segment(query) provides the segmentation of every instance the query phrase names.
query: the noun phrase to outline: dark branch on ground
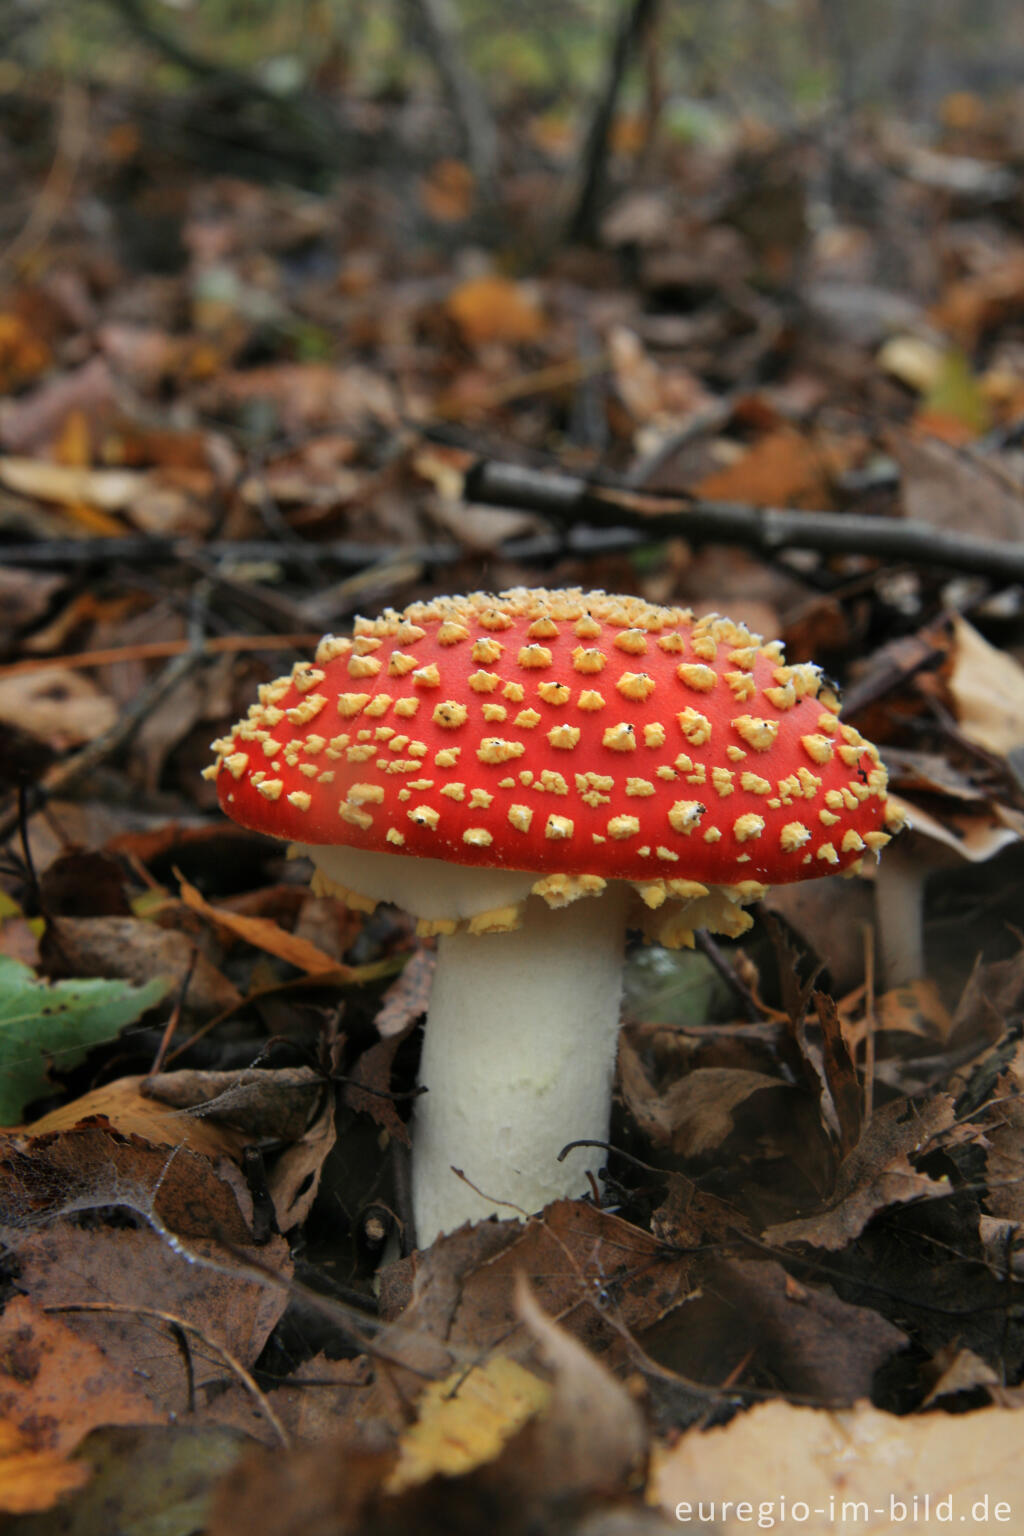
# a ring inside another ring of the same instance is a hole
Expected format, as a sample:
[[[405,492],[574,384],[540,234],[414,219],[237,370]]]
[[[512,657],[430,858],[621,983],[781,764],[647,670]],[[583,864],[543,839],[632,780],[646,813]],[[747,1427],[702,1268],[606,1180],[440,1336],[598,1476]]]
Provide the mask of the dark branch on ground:
[[[680,536],[693,542],[744,546],[771,557],[786,549],[808,550],[827,555],[859,554],[883,561],[905,562],[991,577],[1006,584],[1024,579],[1024,546],[962,534],[915,521],[861,514],[757,507],[742,503],[701,501],[593,483],[572,476],[486,460],[477,463],[466,478],[465,497],[475,503],[534,512],[562,526],[575,524],[643,530],[648,541]]]

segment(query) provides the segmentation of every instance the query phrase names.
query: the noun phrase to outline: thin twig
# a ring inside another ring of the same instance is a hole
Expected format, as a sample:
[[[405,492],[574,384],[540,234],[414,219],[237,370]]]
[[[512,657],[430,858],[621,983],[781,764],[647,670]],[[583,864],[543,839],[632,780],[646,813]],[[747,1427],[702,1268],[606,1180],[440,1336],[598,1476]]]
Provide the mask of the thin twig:
[[[0,680],[24,673],[34,673],[57,668],[75,670],[106,666],[128,661],[134,662],[177,657],[193,649],[193,642],[180,638],[171,640],[146,642],[120,647],[55,656],[27,658],[0,668]],[[321,637],[320,633],[308,632],[297,634],[255,635],[238,634],[206,638],[202,643],[203,651],[212,655],[267,651],[306,651],[316,646]]]

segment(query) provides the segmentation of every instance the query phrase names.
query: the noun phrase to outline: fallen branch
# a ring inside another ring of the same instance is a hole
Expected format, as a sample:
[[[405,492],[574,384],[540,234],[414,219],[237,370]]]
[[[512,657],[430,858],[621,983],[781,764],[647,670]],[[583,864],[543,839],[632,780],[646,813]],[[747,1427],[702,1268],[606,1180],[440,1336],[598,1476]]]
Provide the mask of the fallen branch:
[[[571,476],[486,460],[478,461],[465,479],[466,501],[536,513],[561,526],[573,523],[640,530],[651,540],[679,536],[696,543],[738,544],[771,556],[787,549],[805,549],[829,555],[858,554],[885,561],[899,561],[991,577],[1005,583],[1024,580],[1024,546],[957,533],[920,522],[853,513],[808,512],[728,502],[709,502],[591,483]]]

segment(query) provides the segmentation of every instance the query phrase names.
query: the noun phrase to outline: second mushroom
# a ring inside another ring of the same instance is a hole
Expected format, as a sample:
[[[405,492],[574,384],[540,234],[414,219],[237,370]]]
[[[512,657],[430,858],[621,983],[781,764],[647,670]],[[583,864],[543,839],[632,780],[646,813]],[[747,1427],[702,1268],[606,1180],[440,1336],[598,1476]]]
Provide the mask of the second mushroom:
[[[585,1194],[603,1157],[583,1147],[557,1161],[566,1142],[607,1139],[616,1053],[625,937],[630,926],[671,948],[691,944],[697,928],[736,937],[752,924],[745,907],[773,884],[858,869],[865,852],[878,852],[897,823],[877,750],[839,716],[839,701],[814,664],[786,665],[781,647],[728,620],[595,591],[520,589],[438,599],[356,622],[352,638],[325,636],[313,660],[263,688],[248,714],[216,747],[215,775],[222,807],[241,824],[293,841],[315,862],[319,886],[362,908],[392,901],[417,917],[419,933],[438,937],[438,960],[427,1022],[413,1135],[414,1212],[419,1242],[491,1214],[529,1213],[560,1197]]]

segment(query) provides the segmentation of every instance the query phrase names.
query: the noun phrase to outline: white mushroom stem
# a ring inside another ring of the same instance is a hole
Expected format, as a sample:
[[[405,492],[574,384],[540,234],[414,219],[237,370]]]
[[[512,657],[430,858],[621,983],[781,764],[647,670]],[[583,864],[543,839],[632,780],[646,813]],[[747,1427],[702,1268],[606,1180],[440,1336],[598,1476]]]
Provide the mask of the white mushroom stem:
[[[417,1103],[413,1129],[414,1212],[420,1246],[470,1220],[534,1211],[558,1198],[585,1194],[605,1155],[600,1149],[580,1148],[558,1163],[558,1153],[567,1142],[579,1139],[607,1140],[619,1022],[625,925],[625,888],[615,885],[597,899],[582,899],[555,911],[536,898],[527,901],[523,925],[514,932],[478,936],[460,933],[441,938],[425,1035],[420,1078],[427,1092]]]
[[[470,1220],[534,1212],[555,1199],[586,1194],[604,1155],[600,1148],[580,1148],[558,1163],[558,1153],[570,1140],[607,1140],[616,1055],[629,886],[610,880],[599,896],[582,896],[560,908],[529,892],[541,878],[537,873],[453,865],[441,861],[327,845],[302,847],[332,888],[350,900],[391,901],[442,931],[425,1034],[420,1079],[427,1092],[417,1103],[413,1127],[414,1214],[420,1246]]]

